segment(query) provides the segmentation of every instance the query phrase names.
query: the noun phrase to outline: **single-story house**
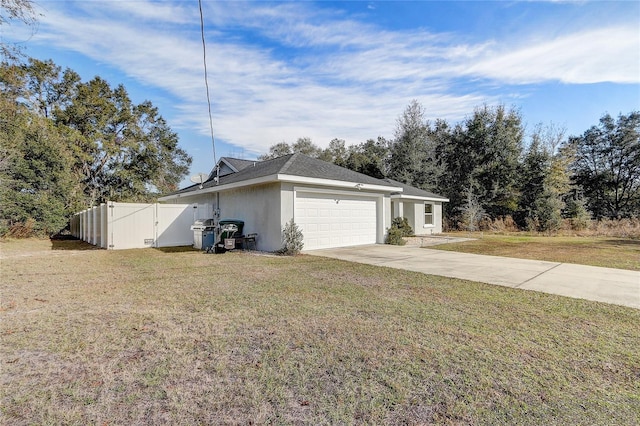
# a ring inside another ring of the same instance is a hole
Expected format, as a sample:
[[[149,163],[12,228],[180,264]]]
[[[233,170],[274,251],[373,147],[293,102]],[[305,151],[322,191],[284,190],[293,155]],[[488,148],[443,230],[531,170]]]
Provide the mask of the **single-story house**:
[[[323,161],[297,153],[263,161],[244,160],[222,157],[205,182],[193,185],[160,198],[161,203],[193,203],[204,207],[208,212],[198,211],[199,217],[212,217],[241,219],[245,222],[244,234],[258,233],[257,246],[258,250],[273,251],[282,248],[282,229],[292,218],[303,233],[305,250],[380,243],[384,243],[386,233],[393,217],[406,217],[417,235],[436,234],[442,232],[442,204],[449,199],[388,179],[378,179]]]

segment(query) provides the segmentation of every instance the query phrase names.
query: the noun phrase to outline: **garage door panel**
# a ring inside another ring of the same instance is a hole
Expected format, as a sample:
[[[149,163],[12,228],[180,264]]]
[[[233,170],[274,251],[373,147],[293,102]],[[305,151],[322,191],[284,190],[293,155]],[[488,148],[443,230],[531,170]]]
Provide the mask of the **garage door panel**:
[[[314,249],[366,244],[372,244],[376,242],[377,228],[377,203],[375,198],[371,197],[353,196],[317,193],[308,193],[300,191],[296,193],[295,208],[295,220],[304,235],[304,249]]]

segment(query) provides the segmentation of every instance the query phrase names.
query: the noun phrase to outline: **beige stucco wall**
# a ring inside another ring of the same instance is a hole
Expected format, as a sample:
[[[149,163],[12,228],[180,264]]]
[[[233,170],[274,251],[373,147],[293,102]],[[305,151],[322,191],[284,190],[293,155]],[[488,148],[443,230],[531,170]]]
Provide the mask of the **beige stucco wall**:
[[[280,196],[280,186],[277,182],[225,191],[220,193],[220,219],[231,218],[244,220],[244,234],[257,233],[257,250],[274,251],[281,248],[281,227],[280,220],[281,212],[279,200]]]
[[[183,196],[170,202],[206,204],[198,213],[199,218],[212,218],[215,208],[220,208],[220,219],[239,219],[245,222],[243,234],[258,233],[257,250],[272,251],[281,248],[281,232],[280,183],[267,184],[222,191],[218,193],[211,193]]]
[[[414,230],[415,235],[429,235],[442,233],[442,217],[443,207],[442,202],[436,201],[428,201],[433,204],[434,223],[433,226],[425,225],[424,220],[424,205],[425,201],[420,200],[398,199],[393,199],[393,207],[394,217],[405,217]]]
[[[220,208],[220,219],[230,218],[239,219],[245,221],[244,234],[258,233],[257,250],[272,251],[280,249],[282,245],[281,235],[282,229],[288,221],[294,218],[295,204],[295,191],[307,189],[325,191],[329,193],[333,191],[351,192],[355,195],[375,194],[377,201],[377,212],[378,218],[376,239],[377,243],[384,243],[386,232],[390,225],[392,216],[390,196],[364,191],[351,191],[341,188],[323,187],[294,183],[285,182],[259,185],[212,193],[193,195],[184,195],[168,202],[187,203],[196,203],[200,205],[198,213],[198,218],[211,218],[215,209]]]
[[[424,201],[414,203],[415,221],[412,223],[415,223],[414,231],[416,235],[429,235],[442,233],[442,202],[429,202],[433,204],[433,216],[434,214],[433,225],[425,225],[424,220]]]

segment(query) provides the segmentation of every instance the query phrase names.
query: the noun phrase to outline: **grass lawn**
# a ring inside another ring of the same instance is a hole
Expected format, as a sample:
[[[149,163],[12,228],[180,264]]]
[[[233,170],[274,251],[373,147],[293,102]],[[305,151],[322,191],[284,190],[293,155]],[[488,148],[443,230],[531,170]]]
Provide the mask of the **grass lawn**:
[[[560,262],[640,271],[640,239],[628,239],[611,237],[555,236],[534,236],[523,234],[452,233],[450,235],[475,238],[477,240],[435,246],[431,247],[436,249],[461,252]]]
[[[640,311],[629,308],[309,256],[275,257],[238,252],[216,255],[186,250],[89,250],[85,243],[33,241],[1,242],[0,366],[0,423],[16,425],[39,424],[353,424],[581,424],[640,424]]]

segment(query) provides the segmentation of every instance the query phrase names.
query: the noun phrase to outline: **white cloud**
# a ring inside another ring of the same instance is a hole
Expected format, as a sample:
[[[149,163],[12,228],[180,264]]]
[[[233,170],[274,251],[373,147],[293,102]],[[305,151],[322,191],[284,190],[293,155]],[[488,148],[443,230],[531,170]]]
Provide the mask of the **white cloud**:
[[[462,73],[473,74],[515,84],[522,84],[553,80],[575,84],[582,84],[602,82],[627,83],[640,83],[640,30],[635,27],[618,27],[594,29],[567,35],[551,40],[545,40],[534,44],[512,47],[510,51],[488,52],[476,63],[465,70],[461,69]]]
[[[272,143],[307,136],[324,146],[334,137],[344,138],[349,143],[358,143],[378,135],[391,136],[395,120],[412,98],[418,99],[434,118],[460,119],[480,104],[498,102],[495,85],[515,85],[546,81],[585,83],[604,81],[637,83],[640,76],[638,30],[630,27],[597,28],[563,35],[548,39],[532,30],[528,40],[463,40],[455,34],[435,34],[421,29],[397,31],[385,30],[350,18],[339,11],[313,9],[313,4],[287,3],[276,4],[225,2],[204,2],[207,34],[208,68],[217,137],[256,153],[265,152]],[[203,77],[199,14],[195,2],[93,1],[86,3],[48,3],[36,41],[75,51],[120,70],[148,87],[158,88],[175,99],[176,116],[169,121],[172,127],[194,128],[204,134],[209,133]],[[482,80],[482,84],[469,84],[469,77]],[[460,81],[464,81],[465,90],[460,89]]]

